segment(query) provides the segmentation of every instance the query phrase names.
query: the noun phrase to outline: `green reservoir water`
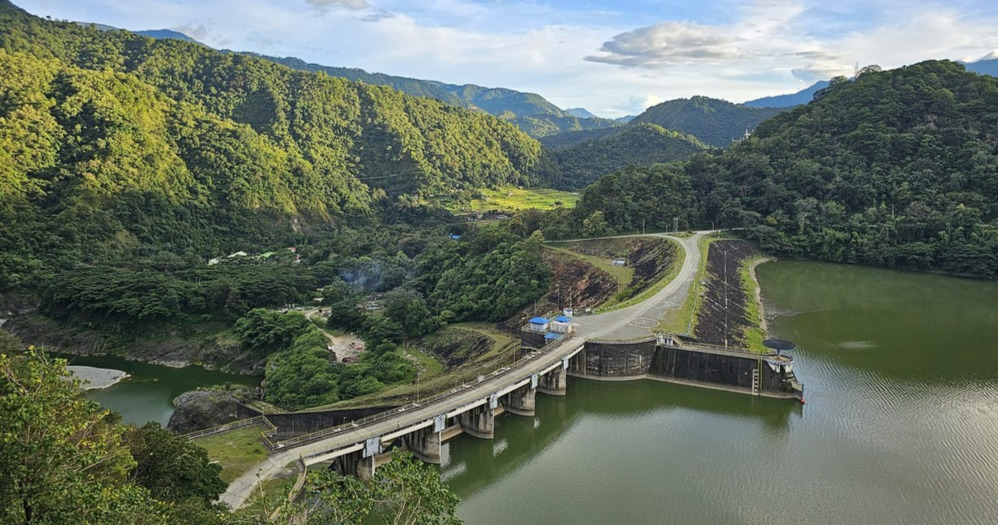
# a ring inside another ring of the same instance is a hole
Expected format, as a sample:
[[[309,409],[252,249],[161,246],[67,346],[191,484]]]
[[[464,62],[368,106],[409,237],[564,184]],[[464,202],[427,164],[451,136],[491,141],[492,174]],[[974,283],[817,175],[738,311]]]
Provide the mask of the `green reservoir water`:
[[[605,383],[570,379],[567,398],[537,395],[537,417],[499,416],[494,442],[462,436],[446,444],[443,476],[463,500],[458,515],[469,524],[550,523],[595,524],[719,523],[998,524],[998,283],[819,263],[778,262],[759,267],[772,334],[798,342],[796,372],[805,386],[807,405],[653,382]]]
[[[255,386],[259,384],[260,379],[256,377],[211,371],[198,366],[176,368],[126,360],[121,358],[102,356],[83,356],[59,355],[71,365],[79,365],[122,370],[132,376],[108,388],[87,391],[85,396],[101,403],[105,407],[122,414],[123,422],[141,425],[155,420],[165,427],[173,411],[172,400],[180,394],[203,387],[228,383]]]

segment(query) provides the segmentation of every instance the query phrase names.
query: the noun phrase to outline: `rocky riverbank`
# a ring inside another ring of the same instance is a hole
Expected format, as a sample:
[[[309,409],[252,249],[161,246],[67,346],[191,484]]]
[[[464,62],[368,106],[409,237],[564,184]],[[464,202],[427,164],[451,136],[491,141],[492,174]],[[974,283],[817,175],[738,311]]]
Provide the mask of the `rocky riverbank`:
[[[86,366],[80,366],[72,365],[67,367],[74,377],[83,381],[82,390],[90,390],[107,388],[129,377],[129,374],[120,370],[108,369]]]

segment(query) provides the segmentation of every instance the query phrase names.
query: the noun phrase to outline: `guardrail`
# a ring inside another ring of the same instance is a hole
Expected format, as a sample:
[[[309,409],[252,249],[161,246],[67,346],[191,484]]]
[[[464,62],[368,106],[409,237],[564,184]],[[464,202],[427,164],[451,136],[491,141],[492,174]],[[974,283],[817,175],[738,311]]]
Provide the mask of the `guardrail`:
[[[303,457],[299,456],[298,462],[301,468],[301,470],[295,484],[287,494],[286,501],[289,504],[298,499],[301,494],[307,479],[308,467]],[[285,510],[279,505],[270,516],[269,518],[271,522],[276,522],[282,510]]]
[[[754,357],[768,357],[778,355],[774,352],[764,353],[755,352],[747,349],[735,347],[726,347],[714,344],[695,342],[686,342],[674,346],[675,348],[716,353],[736,354]]]
[[[265,431],[276,431],[276,427],[265,416],[261,415],[246,419],[240,420],[182,435],[189,440],[192,440],[211,435],[252,426],[260,425],[264,427]]]
[[[263,438],[266,445],[272,450],[295,447],[315,442],[366,425],[393,418],[407,411],[436,403],[455,394],[484,383],[494,381],[519,369],[523,362],[528,361],[533,357],[523,359],[520,366],[512,367],[508,366],[502,367],[484,376],[480,376],[480,380],[473,383],[466,383],[422,400],[418,403],[409,403],[400,407],[336,426],[310,433],[283,440],[274,441],[265,433]],[[572,338],[572,333],[565,336],[542,347],[541,352],[568,341]]]

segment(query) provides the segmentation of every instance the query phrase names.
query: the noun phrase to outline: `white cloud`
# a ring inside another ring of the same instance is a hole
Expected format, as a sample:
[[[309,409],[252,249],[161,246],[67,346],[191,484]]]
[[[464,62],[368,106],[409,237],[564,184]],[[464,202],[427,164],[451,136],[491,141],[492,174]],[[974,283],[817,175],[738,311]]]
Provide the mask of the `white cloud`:
[[[324,11],[331,8],[341,8],[351,10],[362,10],[370,8],[370,5],[364,0],[305,0],[306,3],[321,11]]]
[[[638,115],[648,108],[665,101],[663,99],[654,95],[645,95],[643,96],[631,96],[622,104],[617,105],[615,108],[625,115]]]
[[[743,39],[726,34],[717,28],[680,22],[666,22],[654,26],[641,28],[633,31],[617,35],[610,41],[604,43],[599,50],[600,54],[587,56],[584,60],[624,66],[654,68],[672,65],[705,61],[718,62],[739,58],[743,55],[738,46]]]
[[[460,84],[469,83],[534,92],[563,107],[584,107],[602,116],[621,116],[662,100],[701,95],[738,101],[797,90],[816,80],[842,74],[851,75],[855,65],[877,64],[890,68],[931,58],[975,60],[998,49],[998,13],[991,0],[965,0],[941,6],[937,0],[770,0],[687,3],[637,10],[630,2],[587,1],[572,9],[569,3],[527,0],[306,0],[300,3],[283,0],[170,0],[14,0],[30,12],[55,18],[99,22],[131,29],[175,27],[213,46],[281,56],[296,56],[310,62]]]

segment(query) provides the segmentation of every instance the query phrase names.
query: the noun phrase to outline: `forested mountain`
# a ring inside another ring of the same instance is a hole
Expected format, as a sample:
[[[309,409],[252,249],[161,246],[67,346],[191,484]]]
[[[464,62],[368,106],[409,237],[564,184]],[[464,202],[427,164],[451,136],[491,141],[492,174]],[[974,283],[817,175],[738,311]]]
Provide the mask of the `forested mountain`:
[[[667,181],[672,193],[690,187],[694,198],[688,201],[697,211],[687,213],[688,226],[748,227],[747,234],[770,253],[823,260],[990,276],[998,275],[998,79],[967,72],[961,64],[945,61],[929,61],[882,73],[877,67],[864,68],[855,80],[836,79],[810,103],[761,123],[752,136],[724,151],[696,155],[683,165],[649,167],[652,173],[631,170],[587,189],[574,214],[576,221],[604,222],[610,233],[634,229],[641,219],[674,213],[676,196],[663,194],[661,200],[647,199],[644,206],[628,207],[599,198],[612,183],[619,193],[640,195],[652,175]]]
[[[651,164],[685,159],[708,147],[692,136],[668,130],[656,125],[644,123],[624,127],[609,134],[558,149],[549,149],[539,171],[539,175],[546,185],[556,188],[569,190],[580,189],[617,170],[632,165],[646,166]]]
[[[321,71],[330,76],[343,78],[368,84],[388,86],[407,94],[415,96],[435,98],[449,104],[470,109],[479,109],[513,123],[523,131],[535,137],[540,137],[572,131],[613,127],[620,125],[616,121],[600,118],[590,114],[586,116],[562,110],[539,95],[502,88],[487,88],[470,84],[462,85],[447,84],[441,82],[393,76],[380,73],[370,73],[361,69],[333,67],[309,63],[293,57],[278,58],[261,55],[252,55],[300,70],[316,72]]]
[[[289,242],[303,232],[339,228],[353,220],[368,223],[378,213],[391,218],[419,216],[421,194],[495,185],[525,184],[540,155],[540,145],[514,127],[490,115],[456,108],[431,99],[411,97],[390,89],[297,71],[257,58],[220,52],[190,42],[154,40],[124,31],[108,31],[36,18],[0,0],[0,223],[0,289],[20,285],[43,270],[66,262],[165,252],[200,259],[239,247],[243,242]]]
[[[687,99],[680,99],[664,102],[649,108],[632,120],[628,125],[632,126],[646,123],[655,124],[669,130],[691,135],[708,145],[719,147],[727,147],[753,130],[763,121],[786,110],[781,108],[752,108],[721,100],[698,96]]]
[[[564,111],[572,116],[580,118],[597,118],[597,116],[592,113],[584,108],[569,108]]]
[[[138,31],[135,33],[155,39],[174,39],[197,43],[204,45],[206,45],[185,34],[180,32],[168,29],[160,29],[156,30],[148,30]]]
[[[998,76],[998,58],[992,58],[990,59],[983,59],[978,61],[965,64],[968,71],[969,71],[992,76]]]
[[[590,141],[596,140],[621,131],[622,128],[605,128],[600,129],[566,132],[539,138],[539,142],[546,148],[553,150],[562,150]]]
[[[829,86],[829,81],[819,81],[797,93],[765,97],[744,102],[745,106],[757,108],[788,108],[809,103],[813,98],[815,93]]]

